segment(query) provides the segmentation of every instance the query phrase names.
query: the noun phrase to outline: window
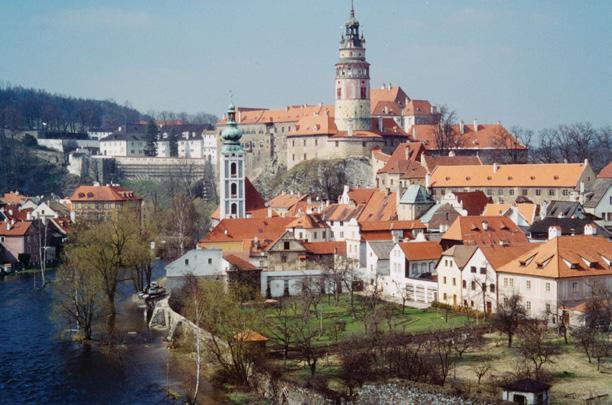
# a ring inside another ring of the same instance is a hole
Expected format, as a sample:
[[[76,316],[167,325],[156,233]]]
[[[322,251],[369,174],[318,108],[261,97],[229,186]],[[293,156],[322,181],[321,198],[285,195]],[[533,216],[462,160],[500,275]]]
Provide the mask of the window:
[[[295,154],[292,154],[292,160],[295,161]]]
[[[480,274],[485,274],[487,273],[487,269],[483,267],[484,268],[480,268]]]
[[[366,142],[362,142],[362,147],[366,147]]]
[[[287,261],[287,255],[283,254],[281,256],[281,263],[286,263]]]
[[[526,189],[522,189],[521,191],[521,195],[525,196],[528,195],[528,190]]]
[[[471,283],[471,290],[476,290],[476,284],[473,280]]]
[[[208,258],[208,264],[212,264],[212,258]]]
[[[339,141],[335,141],[335,147],[338,147],[339,145]]]
[[[446,300],[447,300],[447,295],[445,292],[443,295],[443,299]]]
[[[493,195],[493,193],[492,189],[486,189],[486,195],[491,196]]]
[[[341,97],[341,89],[339,86],[337,89],[337,98],[340,99]]]
[[[184,263],[186,266],[189,265],[189,259],[185,259],[184,262]]]
[[[509,282],[510,287],[513,287],[513,279],[511,278],[510,277]]]
[[[546,312],[549,313],[550,313],[551,309],[550,304],[546,304]]]
[[[508,298],[506,297],[504,297],[503,300],[504,305],[508,305]]]
[[[235,183],[231,183],[230,188],[230,193],[233,198],[237,197],[237,184]]]
[[[295,140],[292,140],[292,146],[295,147]]]
[[[555,189],[549,189],[548,191],[548,195],[551,196],[555,196],[556,192],[555,193]]]
[[[528,280],[526,282],[526,287],[528,290],[531,289],[531,282],[532,281]]]
[[[456,286],[456,278],[453,277],[452,282],[453,286]]]
[[[531,309],[531,301],[526,301],[526,308],[529,312]]]
[[[283,245],[284,250],[289,250],[290,248],[290,242],[286,241],[285,241]]]
[[[464,289],[467,288],[466,285],[466,280],[463,280],[462,282],[462,286]]]
[[[562,191],[562,195],[564,196],[568,196],[569,194],[569,190],[565,189],[563,190]]]
[[[303,141],[303,145],[306,146],[307,146],[307,141],[305,138]]]
[[[304,156],[304,160],[307,160],[307,155],[305,152]]]
[[[503,195],[504,193],[504,189],[500,188],[499,190],[498,188],[498,195]]]
[[[535,191],[535,195],[537,196],[541,196],[541,189],[536,189]]]
[[[232,162],[230,165],[230,175],[233,177],[237,175],[237,167],[236,163]]]
[[[578,284],[577,282],[572,282],[572,290],[575,291],[577,290]]]
[[[318,146],[318,139],[316,139],[314,140],[315,146]]]
[[[472,299],[470,302],[470,306],[473,307],[474,307],[474,302]]]
[[[443,277],[443,284],[446,284],[447,282],[447,278],[445,277]]]
[[[490,287],[490,292],[493,293],[495,292],[495,284],[490,284],[489,289]]]
[[[366,87],[361,87],[361,91],[360,96],[361,99],[365,99],[366,97]]]
[[[514,195],[514,189],[509,189],[508,192],[509,195],[512,196]]]
[[[546,282],[545,286],[546,292],[550,292],[550,283],[548,282]]]

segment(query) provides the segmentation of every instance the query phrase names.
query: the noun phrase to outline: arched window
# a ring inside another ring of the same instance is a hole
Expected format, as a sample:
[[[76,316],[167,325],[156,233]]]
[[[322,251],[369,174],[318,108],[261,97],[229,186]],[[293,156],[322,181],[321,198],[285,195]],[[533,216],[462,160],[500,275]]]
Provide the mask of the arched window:
[[[234,177],[237,175],[237,164],[234,162],[233,161],[230,165],[230,174],[233,178]]]
[[[236,198],[237,196],[237,184],[235,183],[231,183],[230,188],[230,193],[232,198]]]
[[[232,216],[237,216],[237,205],[236,203],[232,203],[230,207],[230,212]]]

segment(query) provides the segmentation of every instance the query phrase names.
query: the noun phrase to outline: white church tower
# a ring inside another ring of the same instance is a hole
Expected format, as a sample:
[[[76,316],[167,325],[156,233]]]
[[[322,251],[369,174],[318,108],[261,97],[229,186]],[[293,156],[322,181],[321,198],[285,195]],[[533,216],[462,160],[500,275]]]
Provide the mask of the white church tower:
[[[242,136],[242,132],[238,127],[236,121],[236,107],[231,103],[227,111],[227,124],[221,134],[223,141],[221,152],[220,169],[220,219],[229,218],[243,218],[246,216],[245,207],[245,178],[244,151],[240,142]]]

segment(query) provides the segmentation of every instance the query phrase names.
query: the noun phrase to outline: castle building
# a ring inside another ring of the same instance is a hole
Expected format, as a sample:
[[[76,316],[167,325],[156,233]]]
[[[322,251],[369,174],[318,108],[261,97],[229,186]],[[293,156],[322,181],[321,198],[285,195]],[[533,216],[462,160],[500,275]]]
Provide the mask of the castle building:
[[[222,133],[223,144],[221,149],[220,164],[220,218],[243,218],[246,216],[245,207],[245,181],[244,158],[244,150],[240,142],[242,136],[242,132],[237,126],[235,118],[236,114],[236,110],[233,104],[230,104],[227,111],[227,124]]]

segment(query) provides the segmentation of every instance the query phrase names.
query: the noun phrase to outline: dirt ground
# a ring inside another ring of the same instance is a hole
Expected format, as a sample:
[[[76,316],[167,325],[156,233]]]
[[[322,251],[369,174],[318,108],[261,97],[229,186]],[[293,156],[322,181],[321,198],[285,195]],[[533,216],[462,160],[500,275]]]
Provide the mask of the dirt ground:
[[[610,361],[602,368],[603,372],[597,371],[597,364],[589,364],[586,355],[571,344],[565,345],[560,340],[559,345],[561,354],[553,358],[554,363],[545,365],[544,370],[552,377],[551,386],[551,403],[558,404],[584,404],[584,398],[602,394],[609,394],[608,398],[598,403],[612,403],[612,370]],[[495,334],[485,335],[485,344],[476,350],[465,353],[451,372],[457,379],[467,382],[474,389],[478,389],[477,378],[473,369],[474,365],[488,361],[492,367],[491,371],[483,378],[481,383],[483,387],[491,381],[491,377],[502,377],[510,375],[524,362],[520,357],[516,348],[509,349],[505,337]]]

